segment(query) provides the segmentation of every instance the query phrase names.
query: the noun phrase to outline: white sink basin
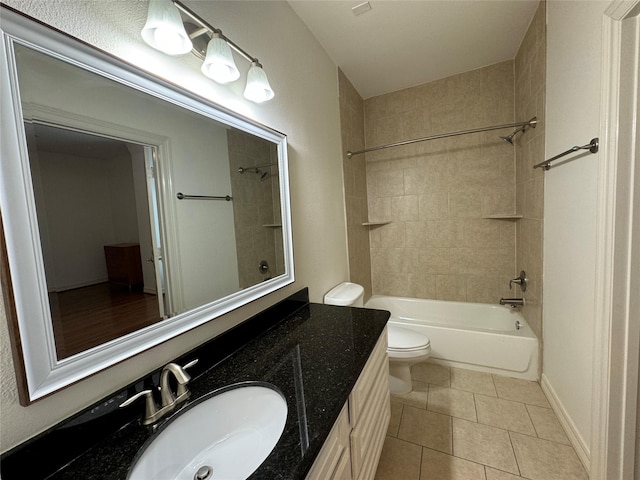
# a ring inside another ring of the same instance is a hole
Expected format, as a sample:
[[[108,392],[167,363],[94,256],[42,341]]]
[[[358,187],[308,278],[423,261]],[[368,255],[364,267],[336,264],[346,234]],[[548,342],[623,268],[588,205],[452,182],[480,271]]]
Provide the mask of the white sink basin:
[[[248,383],[227,387],[187,409],[163,427],[143,448],[139,457],[129,472],[128,480],[172,479],[193,480],[199,470],[202,478],[214,480],[243,480],[252,474],[263,462],[274,448],[284,430],[287,414],[286,400],[277,390],[255,383]],[[205,476],[206,467],[212,468],[212,475]]]

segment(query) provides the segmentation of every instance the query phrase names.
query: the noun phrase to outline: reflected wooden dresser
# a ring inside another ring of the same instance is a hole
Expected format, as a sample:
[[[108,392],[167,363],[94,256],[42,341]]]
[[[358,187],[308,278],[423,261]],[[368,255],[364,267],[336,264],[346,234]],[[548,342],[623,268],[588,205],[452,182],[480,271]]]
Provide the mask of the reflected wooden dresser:
[[[127,286],[130,290],[135,287],[143,287],[143,278],[140,251],[140,245],[136,243],[120,243],[122,244],[105,245],[104,250],[109,282],[114,285],[122,285]]]

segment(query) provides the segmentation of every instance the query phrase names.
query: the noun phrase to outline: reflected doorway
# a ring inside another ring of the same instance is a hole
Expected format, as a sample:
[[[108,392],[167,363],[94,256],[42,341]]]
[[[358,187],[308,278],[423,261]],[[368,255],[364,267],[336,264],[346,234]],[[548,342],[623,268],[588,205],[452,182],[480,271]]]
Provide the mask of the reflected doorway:
[[[36,122],[26,122],[25,126],[47,286],[57,357],[63,359],[153,324],[164,318],[166,310],[155,187],[153,176],[154,148],[118,139]]]

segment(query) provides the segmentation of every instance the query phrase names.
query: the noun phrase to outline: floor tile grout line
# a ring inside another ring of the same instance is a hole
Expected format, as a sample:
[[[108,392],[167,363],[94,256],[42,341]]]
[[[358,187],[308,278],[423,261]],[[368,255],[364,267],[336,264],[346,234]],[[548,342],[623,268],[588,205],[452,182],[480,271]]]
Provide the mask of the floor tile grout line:
[[[425,446],[422,446],[421,459],[421,467],[422,465],[422,461],[424,458],[424,451],[427,450],[452,457],[467,462],[483,467],[483,471],[487,471],[486,470],[487,465],[476,461],[467,459],[463,457],[459,457],[452,454],[448,454],[433,448]],[[486,472],[485,474],[485,480],[486,480]],[[445,480],[444,478],[440,480]],[[507,473],[509,472],[504,472]]]
[[[517,455],[515,451],[515,448],[513,444],[512,434],[513,432],[508,431],[509,439],[516,464],[516,465],[518,469],[518,476],[522,476],[522,472],[519,464]]]
[[[539,434],[530,412],[529,409],[529,405],[527,404],[523,404],[525,405],[525,409],[529,418],[534,429],[535,435],[536,433],[536,438],[542,438]]]
[[[398,438],[400,432],[400,428],[404,414],[404,404],[402,404],[401,407],[400,418],[398,423],[398,427],[396,433],[396,437],[394,438]]]

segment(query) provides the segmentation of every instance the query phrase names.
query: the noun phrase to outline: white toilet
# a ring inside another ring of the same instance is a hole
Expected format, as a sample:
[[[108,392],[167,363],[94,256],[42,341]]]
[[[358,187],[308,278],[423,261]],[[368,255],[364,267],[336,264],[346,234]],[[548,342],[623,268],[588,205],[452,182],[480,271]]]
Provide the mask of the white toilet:
[[[387,323],[388,335],[388,346],[387,351],[389,359],[390,387],[391,394],[408,394],[412,389],[410,370],[411,366],[424,361],[429,357],[431,349],[429,338],[422,334],[412,330],[391,323]],[[363,307],[364,288],[360,285],[348,282],[344,282],[336,286],[325,295],[324,300],[325,304],[342,306]]]

